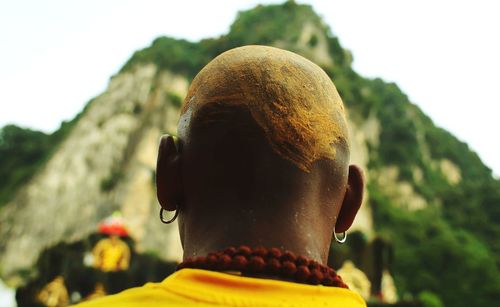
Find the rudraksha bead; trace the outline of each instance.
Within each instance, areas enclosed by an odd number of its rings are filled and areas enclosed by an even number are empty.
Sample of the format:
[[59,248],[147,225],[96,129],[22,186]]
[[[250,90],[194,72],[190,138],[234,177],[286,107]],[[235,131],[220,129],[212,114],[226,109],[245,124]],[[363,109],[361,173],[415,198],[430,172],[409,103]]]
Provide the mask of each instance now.
[[303,282],[308,280],[310,275],[310,271],[308,267],[304,265],[301,265],[297,267],[297,271],[295,274],[295,279],[298,281]]
[[282,252],[277,248],[273,248],[267,249],[263,247],[252,249],[247,246],[241,246],[237,248],[231,246],[222,251],[208,253],[208,255],[189,258],[177,266],[178,270],[185,268],[194,268],[223,271],[239,271],[245,273],[255,274],[259,273],[264,275],[281,277],[286,280],[293,280],[298,282],[316,285],[320,284],[326,286],[331,286],[344,288],[348,288],[347,286],[332,268],[322,265],[316,261],[308,259],[302,256],[296,256],[290,251]]
[[282,252],[277,248],[270,248],[268,251],[268,257],[280,258],[282,254]]
[[243,256],[242,255],[238,255],[234,257],[233,257],[231,265],[232,265],[231,269],[236,270],[245,270],[248,264],[248,260]]
[[249,267],[251,271],[256,272],[261,272],[265,269],[266,263],[262,257],[260,256],[252,256],[250,259],[249,263]]
[[295,264],[291,261],[284,261],[282,264],[281,271],[285,277],[293,277],[296,272],[297,269]]
[[240,255],[246,256],[250,256],[252,252],[252,250],[247,246],[242,245],[242,246],[239,247],[237,253]]
[[281,269],[281,263],[278,259],[274,258],[271,258],[266,261],[266,268],[268,273],[269,271],[270,275],[275,275],[279,273]]

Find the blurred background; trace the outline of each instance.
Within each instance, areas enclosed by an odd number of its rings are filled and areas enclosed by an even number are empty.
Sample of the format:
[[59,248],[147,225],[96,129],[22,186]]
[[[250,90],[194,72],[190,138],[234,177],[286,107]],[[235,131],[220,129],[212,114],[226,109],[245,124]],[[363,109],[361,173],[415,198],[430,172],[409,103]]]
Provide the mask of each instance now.
[[321,66],[334,81],[348,109],[353,161],[367,170],[367,198],[345,245],[331,244],[330,265],[339,270],[344,279],[369,302],[369,306],[491,306],[500,300],[500,206],[499,104],[496,88],[500,66],[498,33],[500,5],[493,1],[228,1],[148,1],[21,1],[0,3],[0,235],[0,306],[62,306],[112,293],[150,281],[160,281],[173,271],[182,254],[175,225],[165,226],[159,222],[154,187],[154,172],[159,136],[165,133],[175,134],[179,109],[190,81],[206,63],[226,49],[249,44],[271,45],[297,52]]

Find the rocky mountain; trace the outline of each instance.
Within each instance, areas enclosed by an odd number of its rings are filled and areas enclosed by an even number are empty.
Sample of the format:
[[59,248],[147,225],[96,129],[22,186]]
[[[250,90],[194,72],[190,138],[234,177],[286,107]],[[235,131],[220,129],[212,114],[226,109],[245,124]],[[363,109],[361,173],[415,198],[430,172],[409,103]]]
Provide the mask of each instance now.
[[[24,183],[8,197],[0,212],[0,276],[12,285],[22,285],[33,272],[31,268],[43,250],[62,241],[70,242],[84,237],[97,228],[98,222],[116,210],[121,211],[140,250],[154,252],[164,259],[177,260],[181,254],[175,225],[165,226],[158,221],[158,207],[154,191],[154,171],[158,141],[162,133],[175,133],[179,108],[191,79],[209,60],[225,50],[241,45],[254,44],[272,45],[297,52],[321,65],[333,79],[348,109],[352,147],[352,162],[359,164],[367,171],[368,184],[366,200],[353,228],[364,243],[377,238],[392,246],[394,253],[389,265],[401,297],[427,297],[450,306],[487,306],[499,299],[500,227],[496,223],[500,218],[500,183],[492,177],[491,172],[466,145],[444,130],[438,127],[394,84],[382,80],[364,78],[351,69],[352,54],[341,47],[337,38],[310,7],[290,1],[280,5],[260,6],[240,13],[225,36],[192,42],[164,37],[157,38],[151,46],[136,52],[117,75],[112,78],[106,91],[91,101],[60,140],[53,147],[33,176],[25,176]],[[355,248],[351,246],[348,253],[355,253]]]
[[[42,250],[61,241],[71,241],[80,239],[96,229],[99,222],[116,210],[121,210],[134,238],[140,243],[139,248],[143,250],[154,250],[167,259],[179,259],[181,252],[174,225],[167,227],[158,222],[158,206],[153,185],[158,141],[163,133],[175,130],[180,100],[187,90],[188,82],[187,77],[166,71],[160,71],[154,64],[142,65],[114,77],[105,92],[91,101],[81,117],[48,161],[2,210],[0,232],[2,237],[1,250],[2,277],[15,285],[23,282],[22,272],[31,267]],[[154,237],[146,234],[157,233]]]

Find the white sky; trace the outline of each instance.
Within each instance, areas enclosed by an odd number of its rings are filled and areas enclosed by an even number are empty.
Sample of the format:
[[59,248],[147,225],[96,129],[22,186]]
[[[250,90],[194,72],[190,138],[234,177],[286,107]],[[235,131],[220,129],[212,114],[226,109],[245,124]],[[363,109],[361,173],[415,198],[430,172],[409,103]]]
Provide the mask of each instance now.
[[[158,36],[165,35],[193,40],[225,34],[239,10],[248,9],[259,3],[279,3],[283,1],[226,0],[199,1],[187,0],[165,1],[97,0],[75,1],[62,0],[54,1],[0,0],[0,126],[11,123],[51,132],[57,128],[62,120],[69,120],[80,111],[88,100],[104,91],[111,75],[117,72],[134,51],[147,46]],[[500,131],[498,87],[500,66],[500,2],[494,0],[442,1],[360,0],[303,0],[298,3],[310,3],[339,37],[343,47],[351,50],[354,56],[354,67],[362,76],[377,77],[394,82],[440,126],[445,128],[470,145],[496,173],[500,175],[500,147],[497,135]]]

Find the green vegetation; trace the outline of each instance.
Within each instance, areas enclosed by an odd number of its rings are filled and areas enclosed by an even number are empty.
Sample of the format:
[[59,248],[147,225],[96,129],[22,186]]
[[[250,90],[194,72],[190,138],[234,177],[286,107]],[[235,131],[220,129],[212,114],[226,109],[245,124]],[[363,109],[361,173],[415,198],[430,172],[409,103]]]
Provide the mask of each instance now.
[[318,38],[317,35],[312,35],[309,41],[308,40],[308,45],[313,48],[317,46],[318,42]]
[[122,171],[118,169],[112,169],[112,170],[108,177],[104,178],[101,182],[101,186],[100,186],[102,191],[107,192],[111,191],[121,179],[122,179],[123,175]]
[[[500,299],[500,224],[500,182],[492,177],[491,172],[467,145],[433,123],[395,84],[359,76],[351,67],[352,57],[349,51],[343,49],[336,38],[309,6],[288,1],[281,5],[258,6],[254,9],[239,13],[228,34],[217,38],[192,42],[165,37],[157,38],[151,46],[136,52],[121,71],[133,70],[137,64],[154,63],[161,69],[167,69],[191,78],[212,58],[226,50],[240,45],[286,43],[293,47],[299,36],[305,22],[312,23],[324,31],[333,65],[324,68],[334,81],[355,122],[361,123],[369,116],[375,116],[380,123],[380,141],[378,145],[368,144],[370,156],[369,167],[370,177],[375,178],[386,166],[396,166],[399,170],[399,180],[408,182],[430,205],[421,211],[409,212],[388,196],[375,180],[369,182],[369,204],[373,207],[376,232],[394,247],[394,260],[391,268],[401,297],[413,297],[426,306],[494,306]],[[42,133],[5,127],[0,138],[0,154],[2,158],[0,203],[9,197],[13,191],[29,178],[67,132],[61,132],[56,140]],[[450,183],[437,165],[443,159],[449,160],[460,169],[461,180],[455,184]],[[108,189],[116,183],[116,174],[111,174],[109,180],[103,183],[103,189]],[[364,245],[362,236],[355,239],[359,246],[349,247],[354,250]],[[309,46],[316,46],[319,38],[315,36],[308,41]],[[174,104],[180,104],[181,98],[168,95]],[[335,248],[336,255],[347,257],[347,252]],[[415,168],[421,171],[421,179],[415,179]]]
[[51,134],[46,134],[42,132],[20,127],[13,125],[7,125],[0,129],[0,209],[9,201],[11,200],[18,188],[31,179],[34,174],[45,164],[58,147],[59,144],[64,140],[76,123],[86,111],[92,102],[92,100],[87,103],[82,111],[75,116],[70,122],[63,121],[58,130]]
[[[486,306],[499,299],[500,293],[499,265],[500,261],[500,227],[495,221],[499,221],[500,182],[492,178],[491,172],[469,148],[446,131],[438,127],[414,105],[408,99],[396,85],[386,83],[379,79],[369,80],[361,78],[347,68],[339,68],[335,74],[342,82],[336,83],[353,115],[359,121],[369,115],[375,115],[381,124],[380,143],[378,147],[371,146],[369,169],[372,176],[377,176],[382,168],[391,165],[398,166],[400,180],[411,183],[416,191],[428,201],[429,207],[421,211],[409,212],[384,194],[384,187],[378,186],[375,181],[369,182],[369,202],[373,209],[377,232],[392,242],[395,248],[395,261],[392,267],[400,294],[408,293],[428,304],[433,300],[448,306]],[[457,185],[449,184],[444,173],[434,164],[445,158],[460,168],[461,180]],[[422,180],[414,180],[413,171],[416,167],[422,171]]]
[[419,300],[423,303],[423,307],[444,307],[443,303],[441,301],[437,295],[429,291],[422,291],[418,296]]
[[273,44],[278,41],[294,43],[299,39],[303,25],[307,22],[317,25],[322,29],[324,29],[320,18],[311,10],[309,6],[299,5],[292,1],[288,1],[281,5],[258,6],[253,9],[239,13],[235,22],[231,25],[229,34],[225,37],[233,45],[238,46],[259,43],[257,44],[268,45]]
[[[500,293],[499,263],[500,259],[500,248],[498,240],[500,228],[495,221],[499,221],[500,182],[492,178],[491,170],[484,166],[476,154],[450,134],[437,126],[414,105],[408,99],[396,85],[386,83],[379,79],[370,80],[361,78],[347,68],[330,70],[336,82],[355,120],[361,121],[369,115],[375,115],[381,124],[380,141],[378,147],[370,146],[369,172],[375,177],[383,167],[391,165],[398,166],[400,180],[411,183],[416,191],[428,201],[429,208],[411,213],[385,194],[384,187],[378,186],[375,181],[369,182],[369,202],[373,209],[376,228],[378,233],[394,244],[395,258],[393,269],[398,290],[402,294],[409,294],[420,299],[426,305],[437,305],[441,302],[447,306],[487,306],[498,300]],[[461,172],[461,181],[456,185],[450,184],[443,173],[435,164],[442,159],[446,159],[457,165]],[[416,167],[422,171],[422,179],[418,181],[414,179],[413,171]]]
[[[121,72],[128,71],[138,64],[145,63],[154,63],[161,69],[166,69],[184,74],[190,78],[194,77],[202,67],[219,54],[229,49],[240,46],[254,44],[270,45],[277,41],[288,43],[292,47],[297,41],[302,28],[305,22],[312,23],[327,34],[327,38],[330,49],[335,50],[332,54],[335,63],[347,63],[346,56],[338,41],[309,6],[297,4],[293,1],[288,1],[281,5],[258,6],[251,10],[239,12],[236,20],[231,26],[228,34],[215,39],[205,39],[198,42],[190,42],[185,40],[162,37],[155,39],[150,47],[135,52],[131,58],[123,67]],[[317,43],[318,38],[313,36],[309,44]]]
[[168,91],[167,93],[167,97],[169,100],[175,107],[180,108],[183,100],[183,98],[181,97],[176,93]]
[[193,76],[201,69],[208,59],[203,54],[203,50],[198,48],[198,44],[183,40],[178,40],[166,37],[161,37],[154,40],[151,47],[135,52],[131,59],[125,64],[121,71],[129,70],[139,63],[150,63],[152,62],[162,69],[168,69],[185,75]]
[[41,132],[28,129],[24,129],[13,125],[4,126],[0,131],[0,154],[2,167],[0,169],[0,204],[6,203],[13,196],[11,191],[15,190],[34,174],[39,167],[49,151],[51,147],[51,136]]
[[443,216],[437,208],[430,208],[413,212],[401,208],[382,192],[382,188],[372,183],[369,186],[370,202],[374,211],[379,233],[385,238],[393,243],[395,247],[395,260],[393,269],[398,287],[399,292],[416,294],[425,291],[432,291],[448,306],[487,306],[500,292],[500,282],[494,256],[485,243],[464,228],[454,227]]

